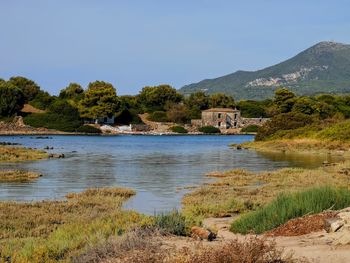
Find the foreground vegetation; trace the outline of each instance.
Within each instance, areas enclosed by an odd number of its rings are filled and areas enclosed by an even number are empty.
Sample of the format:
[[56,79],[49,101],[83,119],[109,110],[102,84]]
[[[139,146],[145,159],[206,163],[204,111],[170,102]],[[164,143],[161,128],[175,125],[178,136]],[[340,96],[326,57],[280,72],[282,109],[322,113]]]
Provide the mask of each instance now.
[[67,194],[67,201],[47,201],[28,203],[6,202],[0,202],[0,259],[15,262],[46,262],[69,261],[73,256],[83,252],[90,246],[103,242],[111,236],[117,236],[134,227],[149,224],[148,217],[144,216],[132,211],[125,211],[121,209],[122,203],[136,193],[132,190],[116,188],[109,188],[105,189],[90,189],[78,194]]
[[159,234],[151,229],[136,229],[120,237],[108,240],[108,243],[98,246],[92,247],[85,253],[73,259],[75,263],[81,263],[105,262],[116,263],[127,263],[131,262],[144,263],[162,263],[166,262],[171,263],[201,263],[205,262],[216,263],[228,262],[233,263],[269,263],[273,262],[284,263],[288,263],[307,262],[307,260],[299,260],[286,253],[283,249],[277,248],[276,243],[268,240],[256,237],[252,237],[241,240],[234,240],[224,243],[219,246],[208,246],[198,247],[194,250],[184,248],[177,250],[168,246],[164,245],[163,239]]
[[21,147],[16,147],[0,146],[0,163],[3,162],[11,162],[30,161],[39,160],[48,158],[48,154],[46,152],[38,150]]
[[265,206],[255,211],[242,216],[242,217],[232,223],[231,227],[231,231],[244,234],[252,233],[260,234],[269,230],[271,230],[287,222],[288,220],[310,214],[319,213],[329,209],[335,210],[339,210],[350,206],[350,193],[349,189],[328,187],[322,187],[318,188],[313,188],[299,192],[287,194],[284,193],[277,196],[278,197]]
[[198,188],[185,196],[182,201],[183,205],[182,211],[187,221],[198,225],[204,218],[246,213],[260,208],[272,201],[280,194],[302,191],[306,188],[327,186],[342,187],[347,187],[350,183],[350,178],[346,175],[350,173],[349,168],[350,162],[327,167],[321,167],[316,169],[286,168],[271,172],[254,173],[243,170],[235,170],[222,173],[212,173],[207,176],[217,178],[217,181],[212,182]]

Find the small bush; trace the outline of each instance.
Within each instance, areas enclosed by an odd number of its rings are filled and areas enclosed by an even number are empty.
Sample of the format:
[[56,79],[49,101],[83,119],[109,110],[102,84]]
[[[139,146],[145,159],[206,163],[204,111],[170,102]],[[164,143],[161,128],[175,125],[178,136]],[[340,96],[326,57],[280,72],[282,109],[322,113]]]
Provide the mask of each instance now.
[[236,221],[233,222],[231,226],[231,231],[245,234],[252,232],[259,234],[277,227],[285,223],[291,219],[303,216],[307,214],[312,214],[319,213],[327,209],[333,209],[337,210],[350,206],[350,191],[346,189],[330,187],[321,187],[319,188],[315,188],[304,191],[291,194],[281,194],[276,199],[266,206],[261,208],[256,211],[246,214]]
[[84,126],[80,126],[76,131],[82,133],[100,134],[101,132],[101,130],[92,126],[88,125],[82,125]]
[[167,214],[160,214],[155,216],[155,226],[161,230],[162,230],[168,233],[181,236],[185,236],[186,234],[186,228],[185,217],[177,211],[176,210],[172,212]]
[[170,129],[172,132],[184,134],[188,133],[188,132],[184,127],[180,126],[172,126]]
[[221,133],[220,129],[217,128],[213,126],[202,126],[204,127],[200,127],[198,130],[201,132],[208,134],[212,134]]
[[241,132],[257,132],[259,128],[259,126],[255,125],[249,125],[249,126],[242,128]]
[[167,122],[168,120],[166,112],[162,111],[156,111],[152,113],[151,113],[148,118],[150,120],[156,122]]

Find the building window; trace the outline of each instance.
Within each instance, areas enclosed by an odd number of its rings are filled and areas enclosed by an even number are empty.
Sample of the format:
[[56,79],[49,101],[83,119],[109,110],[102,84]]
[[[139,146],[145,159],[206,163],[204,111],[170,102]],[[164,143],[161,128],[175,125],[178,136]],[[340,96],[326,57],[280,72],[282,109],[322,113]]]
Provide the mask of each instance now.
[[237,122],[234,122],[234,126],[236,129],[237,125]]
[[221,122],[218,122],[218,127],[222,126],[221,125]]
[[237,119],[237,114],[234,114],[234,119]]
[[220,113],[218,113],[218,118],[221,118],[222,114]]

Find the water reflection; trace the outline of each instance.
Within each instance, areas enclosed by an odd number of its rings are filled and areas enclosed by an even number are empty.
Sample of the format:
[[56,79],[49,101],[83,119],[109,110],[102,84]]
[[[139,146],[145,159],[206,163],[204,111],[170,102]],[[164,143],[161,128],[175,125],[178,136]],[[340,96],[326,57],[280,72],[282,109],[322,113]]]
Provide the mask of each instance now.
[[67,192],[78,192],[91,187],[129,187],[137,191],[137,195],[125,205],[129,208],[151,214],[155,211],[170,210],[179,206],[184,192],[177,189],[189,185],[198,185],[208,180],[203,174],[213,171],[223,171],[231,169],[240,168],[256,171],[272,170],[283,167],[294,166],[317,166],[325,160],[319,159],[292,156],[283,154],[274,154],[258,153],[247,150],[233,150],[227,146],[232,143],[240,143],[253,140],[253,136],[115,136],[111,137],[99,136],[52,136],[52,139],[42,140],[26,136],[18,137],[14,136],[0,137],[0,141],[18,142],[25,146],[42,149],[47,146],[54,147],[53,152],[60,152],[65,154],[68,158],[13,164],[1,164],[0,169],[24,169],[42,173],[44,176],[32,182],[26,183],[0,183],[0,200],[35,200],[63,198]]

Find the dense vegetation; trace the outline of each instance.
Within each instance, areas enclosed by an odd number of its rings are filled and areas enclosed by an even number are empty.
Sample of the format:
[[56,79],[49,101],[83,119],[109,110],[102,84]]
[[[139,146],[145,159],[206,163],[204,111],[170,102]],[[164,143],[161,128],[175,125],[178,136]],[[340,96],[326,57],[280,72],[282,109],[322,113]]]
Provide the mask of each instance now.
[[281,194],[273,201],[267,205],[255,211],[242,216],[242,217],[232,223],[231,230],[234,232],[245,234],[252,232],[259,234],[277,227],[291,219],[303,216],[307,214],[311,214],[319,213],[325,210],[330,209],[338,210],[350,206],[350,191],[345,188],[319,187],[321,188],[314,188],[304,191],[291,194]]
[[204,127],[200,127],[198,130],[203,133],[210,134],[215,134],[220,133],[220,129],[217,128],[213,126],[202,126]]
[[[5,120],[17,115],[23,115],[25,123],[35,127],[42,127],[69,132],[81,131],[86,132],[97,132],[89,128],[83,128],[84,122],[90,122],[107,117],[115,116],[115,124],[125,125],[134,124],[142,124],[139,114],[148,113],[148,119],[157,122],[172,122],[179,126],[189,123],[191,119],[201,119],[201,111],[214,107],[231,108],[236,107],[240,110],[243,117],[256,118],[272,118],[263,127],[258,129],[256,140],[266,140],[279,137],[292,136],[292,130],[301,133],[303,127],[308,127],[305,131],[318,131],[326,127],[324,123],[336,124],[350,117],[350,96],[344,96],[325,94],[314,96],[298,96],[284,88],[276,89],[274,98],[262,101],[243,100],[236,103],[233,97],[220,93],[209,95],[203,92],[195,92],[188,96],[183,96],[175,89],[168,85],[150,86],[143,88],[137,96],[118,96],[116,90],[112,84],[102,81],[91,82],[85,90],[78,83],[71,83],[60,91],[59,96],[52,96],[48,93],[41,90],[39,86],[33,81],[22,77],[12,77],[8,81],[0,80],[0,119]],[[25,102],[45,112],[23,114],[21,110]],[[212,128],[204,127],[200,130],[205,133],[218,133]],[[257,132],[257,126],[245,127],[244,132]],[[343,129],[334,127],[334,131]],[[327,136],[325,132],[319,136]],[[342,139],[348,135],[342,134]]]
[[294,57],[276,65],[256,71],[240,71],[221,77],[213,79],[207,79],[200,82],[188,85],[179,90],[184,94],[188,94],[196,92],[200,90],[206,90],[211,94],[221,92],[231,95],[240,100],[260,100],[272,98],[275,90],[281,86],[286,87],[295,93],[302,96],[311,96],[322,93],[345,94],[350,92],[349,86],[350,80],[350,45],[330,42],[322,42],[302,52]]

